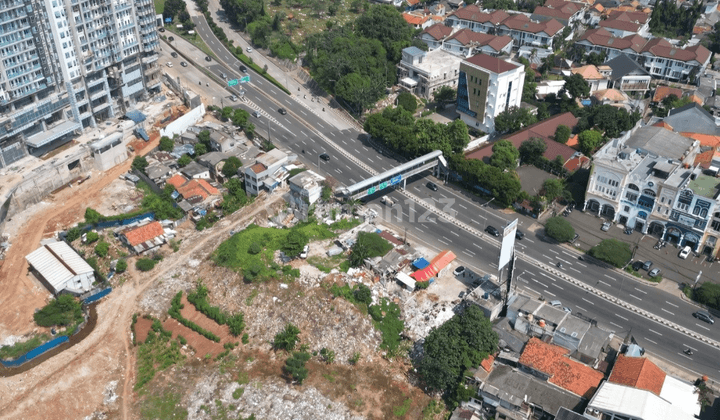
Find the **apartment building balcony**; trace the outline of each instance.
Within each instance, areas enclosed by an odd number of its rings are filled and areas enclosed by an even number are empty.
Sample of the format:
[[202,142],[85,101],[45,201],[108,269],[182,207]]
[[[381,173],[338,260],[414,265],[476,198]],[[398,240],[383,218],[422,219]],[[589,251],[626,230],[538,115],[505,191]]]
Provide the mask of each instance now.
[[623,84],[620,86],[620,90],[626,91],[641,90],[648,90],[649,88],[649,81],[646,83],[627,83]]
[[128,3],[122,3],[118,5],[117,4],[114,8],[115,13],[127,10],[132,7],[132,3]]
[[119,26],[118,28],[119,30],[123,30],[131,28],[135,26],[135,24],[134,22],[130,22]]
[[127,44],[123,46],[122,47],[123,51],[138,45],[138,43],[137,41],[133,41],[133,42]]
[[8,12],[0,14],[0,19],[4,24],[10,23],[19,19],[25,18],[28,16],[24,9],[19,9],[17,10]]
[[2,39],[0,39],[0,48],[4,47],[5,46],[16,44],[28,39],[32,38],[32,35],[28,33],[29,34],[20,34],[16,36],[9,36]]
[[157,41],[152,41],[154,42],[144,43],[143,46],[144,51],[148,52],[152,52],[156,50],[158,48],[159,44],[159,42]]
[[0,35],[10,35],[16,32],[24,30],[27,30],[31,27],[27,25],[14,24],[11,24],[7,25],[3,25],[3,27],[0,27]]
[[93,88],[91,87],[96,86],[103,83],[106,79],[106,77],[104,73],[103,72],[103,76],[100,77],[86,82],[88,89]]
[[35,65],[27,68],[16,70],[11,72],[7,72],[8,80],[7,78],[8,81],[27,74],[33,71],[37,70],[41,68],[41,64],[37,64]]

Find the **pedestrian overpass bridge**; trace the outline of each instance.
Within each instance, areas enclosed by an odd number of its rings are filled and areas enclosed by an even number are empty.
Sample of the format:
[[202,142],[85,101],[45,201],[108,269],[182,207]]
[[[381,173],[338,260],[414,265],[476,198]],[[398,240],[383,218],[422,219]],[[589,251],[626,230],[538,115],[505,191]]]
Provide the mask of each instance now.
[[351,200],[360,199],[373,194],[389,187],[396,188],[401,182],[403,190],[405,188],[407,179],[417,174],[430,169],[435,169],[436,174],[439,170],[439,165],[443,165],[447,169],[447,162],[443,156],[442,151],[437,150],[372,177],[359,182],[355,184],[338,190],[338,195],[347,200]]

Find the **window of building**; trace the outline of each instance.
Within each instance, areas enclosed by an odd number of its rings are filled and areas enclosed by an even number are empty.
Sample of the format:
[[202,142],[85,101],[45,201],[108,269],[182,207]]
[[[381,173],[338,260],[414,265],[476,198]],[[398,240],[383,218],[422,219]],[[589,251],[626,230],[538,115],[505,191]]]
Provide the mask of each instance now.
[[629,206],[625,206],[624,209],[625,212],[629,212],[630,211],[630,207]]
[[711,224],[711,228],[716,231],[720,231],[720,221],[716,220],[713,220]]

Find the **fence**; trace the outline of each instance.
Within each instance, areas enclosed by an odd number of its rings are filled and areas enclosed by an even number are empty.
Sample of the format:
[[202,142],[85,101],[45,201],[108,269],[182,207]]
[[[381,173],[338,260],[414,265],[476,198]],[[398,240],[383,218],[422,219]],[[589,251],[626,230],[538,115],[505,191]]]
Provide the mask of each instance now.
[[154,212],[145,212],[147,213],[140,214],[130,218],[119,220],[115,220],[95,223],[95,224],[85,226],[84,228],[85,230],[94,229],[103,229],[111,227],[123,226],[128,225],[143,219],[149,218],[153,221],[155,217]]
[[5,367],[17,367],[48,351],[53,349],[58,346],[70,340],[67,336],[61,336],[42,344],[42,345],[31,350],[17,359],[16,360],[8,361],[0,360],[0,364],[1,364]]
[[107,295],[112,291],[112,287],[109,287],[99,292],[84,299],[84,304],[90,304],[95,302],[99,300]]

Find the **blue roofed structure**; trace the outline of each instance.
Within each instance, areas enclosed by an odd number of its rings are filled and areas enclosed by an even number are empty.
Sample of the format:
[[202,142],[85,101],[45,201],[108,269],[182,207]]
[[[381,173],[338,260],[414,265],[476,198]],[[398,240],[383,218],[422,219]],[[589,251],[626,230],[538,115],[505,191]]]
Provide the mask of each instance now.
[[125,116],[137,124],[142,122],[145,121],[146,117],[143,113],[137,110],[133,110],[126,113]]
[[135,129],[135,134],[139,137],[143,139],[145,142],[149,141],[149,136],[146,131],[145,129],[139,127]]

